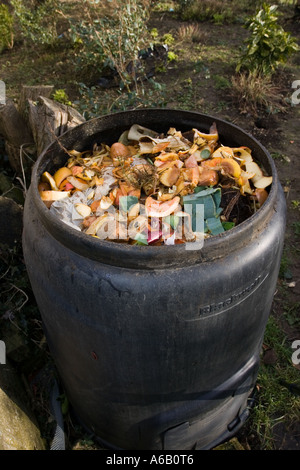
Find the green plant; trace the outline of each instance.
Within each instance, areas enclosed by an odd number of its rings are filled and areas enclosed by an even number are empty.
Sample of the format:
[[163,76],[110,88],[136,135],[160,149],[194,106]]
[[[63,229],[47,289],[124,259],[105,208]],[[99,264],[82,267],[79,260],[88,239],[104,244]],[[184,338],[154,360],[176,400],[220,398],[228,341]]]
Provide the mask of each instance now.
[[299,210],[300,208],[300,201],[298,200],[292,200],[291,202],[293,210],[294,209]]
[[1,334],[6,335],[11,334],[14,329],[20,338],[20,342],[27,346],[23,351],[23,358],[20,358],[22,362],[26,362],[31,355],[40,354],[41,350],[39,346],[42,336],[41,324],[38,320],[39,314],[36,304],[33,299],[29,280],[24,263],[21,243],[18,241],[12,248],[7,245],[0,244],[0,269],[1,283],[0,294],[1,300],[0,307],[1,329]]
[[184,12],[187,9],[193,4],[195,0],[176,0],[175,3],[177,4],[177,8],[179,12],[180,13]]
[[59,16],[63,7],[58,0],[45,0],[44,2],[40,2],[37,7],[26,3],[21,0],[11,0],[11,4],[14,9],[14,13],[18,27],[19,27],[21,35],[25,40],[35,43],[40,44],[53,45],[56,41],[58,36],[56,27]]
[[222,90],[222,89],[226,89],[231,87],[231,83],[226,77],[219,75],[214,75],[215,85],[216,88]]
[[110,111],[112,112],[125,111],[131,109],[146,107],[153,107],[162,108],[166,106],[166,102],[165,93],[166,88],[165,85],[161,84],[151,78],[147,80],[148,85],[147,89],[143,86],[129,92],[119,90],[117,99],[113,100],[110,106]]
[[204,40],[206,35],[202,28],[197,24],[190,24],[186,25],[181,25],[178,30],[177,35],[178,39],[182,41],[185,41],[200,42]]
[[88,120],[101,115],[119,111],[121,111],[143,107],[165,107],[166,103],[165,93],[166,89],[165,85],[163,85],[150,78],[147,81],[147,91],[142,84],[138,89],[128,90],[125,89],[116,91],[112,94],[103,96],[102,90],[99,91],[95,86],[89,87],[83,83],[78,83],[80,99],[73,103],[81,114]]
[[300,320],[299,316],[300,302],[295,302],[297,303],[290,304],[286,304],[284,307],[284,316],[290,326],[300,326]]
[[286,249],[285,249],[282,256],[280,265],[279,276],[280,279],[291,279],[292,276],[290,268],[291,264],[291,261],[287,253]]
[[168,33],[164,34],[162,38],[162,42],[167,45],[170,46],[174,43],[175,40],[172,34],[171,33]]
[[280,152],[272,152],[271,155],[274,160],[278,160],[283,162],[286,163],[290,163],[291,160],[290,159],[288,156]]
[[151,35],[153,39],[156,39],[158,36],[158,32],[157,28],[152,28],[150,32]]
[[130,0],[125,3],[121,0],[116,0],[114,15],[110,16],[99,17],[97,9],[97,3],[93,4],[86,0],[84,1],[85,13],[85,20],[71,24],[72,36],[73,41],[79,46],[77,54],[80,61],[81,65],[88,66],[93,65],[98,71],[103,72],[107,69],[117,74],[120,80],[120,88],[126,88],[129,93],[131,84],[137,82],[137,76],[143,74],[143,70],[140,59],[140,51],[148,47],[151,42],[146,25],[146,21],[149,16],[149,8],[145,7],[145,2],[143,3],[137,0]]
[[7,6],[3,4],[0,4],[0,54],[5,48],[9,48],[9,49],[13,47],[14,38],[13,25],[13,17],[10,13]]
[[300,237],[300,222],[294,222],[293,225],[294,233],[296,237]]
[[173,52],[174,51],[169,51],[168,54],[168,61],[170,62],[177,61],[178,59],[178,55]]
[[181,109],[188,110],[193,109],[197,100],[196,93],[196,89],[193,83],[193,80],[189,77],[180,82],[180,85],[178,89],[176,89],[172,90],[172,98],[174,98],[179,105],[180,110]]
[[277,6],[264,3],[255,15],[249,18],[245,25],[250,32],[249,38],[245,41],[246,47],[239,60],[236,70],[239,71],[243,68],[252,71],[258,70],[261,74],[272,74],[280,64],[284,64],[293,53],[299,51],[299,47],[295,39],[287,32],[283,28],[279,23],[279,16],[277,12]]
[[199,1],[193,0],[192,1],[182,2],[178,2],[182,4],[179,8],[179,13],[182,19],[186,21],[188,20],[203,21],[212,21],[218,24],[222,24],[225,22],[231,22],[233,19],[233,14],[231,10],[231,2],[224,0],[203,0]]
[[57,89],[53,94],[52,96],[54,100],[63,104],[71,106],[72,104],[72,102],[70,101],[66,92],[64,89]]
[[225,15],[222,13],[214,13],[213,16],[213,22],[216,24],[220,25],[224,23],[224,21]]
[[259,110],[262,109],[270,113],[274,113],[280,111],[284,111],[285,107],[282,103],[278,88],[273,84],[269,75],[264,75],[257,70],[246,72],[237,74],[232,77],[232,97],[237,102],[241,113],[253,113],[255,116]]

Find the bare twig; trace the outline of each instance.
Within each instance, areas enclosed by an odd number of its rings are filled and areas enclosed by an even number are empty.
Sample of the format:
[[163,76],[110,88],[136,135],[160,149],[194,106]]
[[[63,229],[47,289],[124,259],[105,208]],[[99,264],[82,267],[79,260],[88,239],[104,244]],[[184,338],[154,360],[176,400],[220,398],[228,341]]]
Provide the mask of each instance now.
[[231,213],[235,205],[238,201],[240,196],[240,192],[237,192],[232,198],[224,211],[224,213],[223,214],[226,219],[227,220],[228,220]]
[[49,122],[50,121],[47,121],[48,127],[50,131],[50,132],[54,139],[58,144],[61,149],[71,157],[75,157],[74,156],[70,151],[66,149],[60,141],[59,139],[53,130]]
[[10,265],[5,272],[0,276],[0,279],[4,278],[10,269]]
[[14,310],[16,311],[20,311],[27,302],[29,299],[29,298],[25,292],[14,284],[11,283],[10,285],[11,287],[5,292],[9,292],[11,289],[15,289],[15,291],[12,296],[6,303],[11,301],[15,295],[19,292],[25,297],[25,299],[21,306],[15,308]]

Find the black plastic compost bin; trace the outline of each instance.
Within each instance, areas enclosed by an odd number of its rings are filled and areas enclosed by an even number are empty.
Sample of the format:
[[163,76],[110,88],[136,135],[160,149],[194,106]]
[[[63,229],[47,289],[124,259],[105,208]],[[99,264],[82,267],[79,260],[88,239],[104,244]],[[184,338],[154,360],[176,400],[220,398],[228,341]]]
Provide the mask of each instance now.
[[26,265],[36,300],[42,316],[46,337],[64,389],[76,415],[82,424],[111,449],[163,449],[167,450],[210,449],[236,433],[248,415],[248,401],[256,382],[263,338],[277,281],[285,231],[285,200],[274,164],[267,151],[257,140],[236,126],[214,117],[197,113],[167,109],[143,109],[104,116],[86,122],[63,135],[59,141],[66,149],[87,150],[97,143],[105,142],[110,145],[134,123],[164,133],[171,127],[184,131],[196,128],[206,133],[215,121],[222,144],[234,147],[245,146],[251,148],[253,156],[274,179],[267,200],[255,214],[231,230],[206,240],[201,250],[186,250],[184,245],[168,246],[135,246],[100,240],[73,229],[52,215],[41,200],[37,188],[40,176],[46,170],[52,173],[66,162],[68,157],[57,142],[50,145],[38,159],[33,169],[31,185],[25,202],[23,244]]

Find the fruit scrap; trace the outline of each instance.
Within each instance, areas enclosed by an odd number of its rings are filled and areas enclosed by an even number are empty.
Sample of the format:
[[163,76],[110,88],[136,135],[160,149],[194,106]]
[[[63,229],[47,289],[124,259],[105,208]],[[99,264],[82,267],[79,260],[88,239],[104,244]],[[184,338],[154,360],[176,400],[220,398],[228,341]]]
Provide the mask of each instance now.
[[[208,133],[193,129],[183,133],[172,126],[165,135],[134,123],[129,130],[123,132],[119,139],[110,146],[103,142],[94,145],[93,149],[80,152],[72,150],[68,153],[70,157],[66,163],[51,174],[47,170],[42,174],[37,187],[42,200],[49,209],[69,225],[74,225],[88,235],[121,243],[153,245],[185,243],[197,239],[196,226],[196,218],[202,204],[204,208],[204,225],[205,237],[217,235],[239,223],[238,218],[231,216],[234,204],[241,204],[240,208],[252,206],[250,215],[262,206],[268,197],[268,188],[272,183],[272,177],[266,174],[253,158],[251,149],[245,146],[235,147],[224,146],[219,141],[219,134],[214,122]],[[228,190],[234,194],[226,207],[220,205],[222,195]],[[189,214],[183,205],[192,203],[193,213]]]
[[241,168],[238,162],[232,158],[224,158],[221,163],[221,171],[223,171],[223,174],[233,176],[231,177],[238,178],[241,174]]
[[69,197],[70,193],[69,191],[47,190],[45,191],[41,191],[40,194],[42,200],[45,201],[55,201],[63,199]]
[[146,212],[149,217],[166,217],[175,212],[179,205],[180,199],[177,195],[170,201],[164,202],[158,201],[149,196],[146,200],[145,209],[146,207]]
[[57,187],[59,188],[61,184],[67,177],[72,175],[72,170],[66,167],[62,167],[55,172],[54,177],[55,182]]
[[51,189],[55,191],[59,190],[56,184],[55,180],[52,175],[48,172],[47,171],[43,173],[41,177],[41,182],[43,182],[48,183]]
[[262,206],[266,200],[268,196],[268,194],[266,190],[262,188],[257,188],[254,192],[254,196],[257,200],[260,206]]
[[79,215],[85,218],[89,216],[90,216],[91,212],[91,207],[85,204],[81,203],[76,203],[74,206]]

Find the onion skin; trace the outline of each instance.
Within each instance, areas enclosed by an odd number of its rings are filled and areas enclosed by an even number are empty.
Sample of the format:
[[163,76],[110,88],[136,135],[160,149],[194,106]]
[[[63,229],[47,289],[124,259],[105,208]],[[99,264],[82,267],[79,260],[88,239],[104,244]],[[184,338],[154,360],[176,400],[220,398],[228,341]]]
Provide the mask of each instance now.
[[131,156],[131,154],[130,149],[123,144],[119,142],[113,143],[110,149],[110,156],[113,160],[116,159],[125,159]]
[[261,207],[264,203],[266,200],[268,196],[268,192],[265,189],[261,188],[256,188],[254,195],[259,204],[259,207]]

